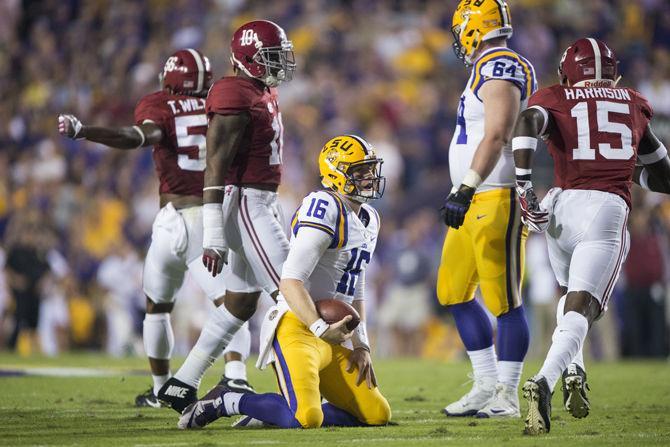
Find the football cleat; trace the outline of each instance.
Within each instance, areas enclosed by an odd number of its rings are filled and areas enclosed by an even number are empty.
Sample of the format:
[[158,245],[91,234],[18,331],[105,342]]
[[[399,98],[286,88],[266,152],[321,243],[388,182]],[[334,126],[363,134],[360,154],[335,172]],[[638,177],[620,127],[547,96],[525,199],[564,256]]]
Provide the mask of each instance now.
[[574,364],[570,364],[567,369],[563,372],[562,379],[562,386],[564,406],[567,411],[575,418],[583,418],[588,416],[590,409],[590,403],[586,393],[587,389],[590,391],[586,378],[586,372],[578,365]]
[[253,417],[244,415],[232,424],[231,426],[235,428],[253,428],[272,427],[273,425],[254,418]]
[[151,387],[143,393],[136,396],[135,401],[135,407],[144,407],[159,408],[167,406],[157,398],[158,397],[154,394],[153,387]]
[[496,377],[485,377],[475,380],[471,390],[460,399],[446,406],[442,411],[445,414],[450,417],[457,417],[472,416],[487,405],[487,404],[496,394]]
[[[224,401],[226,393],[237,393],[239,392],[224,385],[216,385],[201,399],[185,408],[177,424],[178,428],[183,429],[199,429],[222,417],[228,417],[239,413],[235,412],[230,415],[226,410]],[[246,394],[250,392],[244,392],[241,394]]]
[[255,389],[249,384],[247,380],[239,379],[235,379],[229,378],[224,375],[218,383],[217,385],[221,385],[225,386],[229,388],[233,391],[243,393],[255,393]]
[[494,397],[487,403],[485,407],[480,410],[476,413],[476,418],[498,418],[502,417],[515,418],[520,417],[518,394],[516,388],[500,383],[496,385]]
[[523,396],[528,402],[528,413],[525,422],[524,434],[531,435],[538,435],[550,432],[551,404],[552,394],[546,380],[543,376],[534,376],[526,381],[522,388],[523,392]]
[[180,413],[189,405],[197,401],[197,389],[173,377],[172,377],[162,386],[158,393],[158,399],[164,402],[174,410]]

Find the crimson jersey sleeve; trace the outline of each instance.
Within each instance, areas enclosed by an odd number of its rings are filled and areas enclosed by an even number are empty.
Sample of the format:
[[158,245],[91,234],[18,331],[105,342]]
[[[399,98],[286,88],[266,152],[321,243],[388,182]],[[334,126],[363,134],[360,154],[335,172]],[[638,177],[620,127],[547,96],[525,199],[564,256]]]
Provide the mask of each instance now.
[[[543,112],[545,116],[545,128],[548,127],[553,113],[558,111],[560,106],[560,102],[553,88],[549,87],[550,88],[544,88],[537,91],[531,96],[528,102],[528,108],[536,108]],[[540,136],[545,137],[551,136],[548,132],[542,131]]]
[[653,116],[653,109],[645,97],[640,93],[634,90],[629,89],[635,99],[635,103],[638,108],[643,116],[650,122]]
[[223,115],[230,114],[237,114],[241,112],[248,111],[253,105],[257,97],[249,89],[245,88],[233,78],[223,78],[213,84],[208,94],[206,102],[206,111],[209,118],[213,114],[219,114]]
[[164,136],[162,141],[168,141],[174,135],[174,118],[168,107],[167,103],[163,94],[159,92],[145,96],[141,99],[136,106],[134,115],[135,123],[139,125],[143,124],[147,120],[152,122],[162,129]]

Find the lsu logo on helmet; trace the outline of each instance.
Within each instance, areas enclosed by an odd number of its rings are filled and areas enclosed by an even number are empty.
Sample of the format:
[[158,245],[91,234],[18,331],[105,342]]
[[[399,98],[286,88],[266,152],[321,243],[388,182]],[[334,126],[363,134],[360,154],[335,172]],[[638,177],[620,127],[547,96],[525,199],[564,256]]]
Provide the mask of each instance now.
[[499,37],[511,37],[513,32],[509,7],[504,0],[461,0],[454,13],[452,23],[452,33],[454,37],[453,49],[457,57],[468,66],[473,63],[472,56],[482,42]]
[[335,137],[328,141],[321,150],[319,157],[319,167],[322,185],[356,201],[360,203],[366,203],[381,198],[385,187],[385,179],[381,174],[382,159],[377,157],[371,145],[362,138],[355,135],[345,135]]

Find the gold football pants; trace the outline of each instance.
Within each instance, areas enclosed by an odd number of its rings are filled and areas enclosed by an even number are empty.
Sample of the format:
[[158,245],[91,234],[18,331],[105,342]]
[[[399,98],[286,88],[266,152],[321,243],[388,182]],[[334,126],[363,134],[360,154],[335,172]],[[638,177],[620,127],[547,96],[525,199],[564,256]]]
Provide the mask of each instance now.
[[521,305],[521,283],[523,278],[527,229],[521,222],[519,206],[514,189],[505,188],[487,191],[475,194],[462,226],[457,229],[449,228],[444,242],[437,282],[437,293],[439,301],[442,305],[450,305],[467,302],[473,299],[476,288],[479,284],[485,305],[496,317]]

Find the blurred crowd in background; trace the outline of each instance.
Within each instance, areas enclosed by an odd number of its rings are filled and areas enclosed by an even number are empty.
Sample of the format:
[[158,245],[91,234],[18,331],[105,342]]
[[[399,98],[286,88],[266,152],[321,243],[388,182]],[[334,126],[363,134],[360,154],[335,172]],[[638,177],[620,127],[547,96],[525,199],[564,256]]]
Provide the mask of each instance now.
[[[371,333],[377,334],[379,355],[418,355],[447,359],[463,354],[456,330],[436,302],[434,284],[445,229],[437,212],[449,190],[448,147],[455,126],[457,102],[470,72],[452,54],[451,19],[457,0],[309,0],[172,0],[2,0],[0,8],[0,204],[0,343],[25,355],[40,349],[50,356],[70,349],[100,349],[117,356],[141,353],[140,333],[145,301],[141,285],[142,262],[158,205],[158,186],[149,149],[121,151],[58,136],[57,114],[74,113],[86,124],[118,126],[132,124],[134,104],[143,96],[158,89],[158,75],[166,58],[178,48],[199,47],[211,60],[216,79],[232,72],[228,59],[230,35],[240,24],[253,19],[271,19],[282,26],[294,44],[298,66],[294,81],[279,88],[284,124],[284,174],[280,195],[285,212],[291,214],[304,194],[318,186],[316,158],[323,143],[338,133],[356,133],[368,139],[384,159],[383,172],[389,182],[383,199],[376,204],[383,218],[382,232],[368,282]],[[579,37],[590,36],[605,40],[618,53],[622,85],[641,90],[655,110],[655,131],[670,146],[670,7],[666,0],[510,0],[514,32],[510,45],[534,63],[541,87],[557,82],[556,69],[563,50]],[[604,324],[591,338],[591,355],[609,360],[621,356],[667,356],[670,289],[670,198],[634,188],[634,209],[630,217],[631,250]],[[534,235],[529,239],[524,297],[532,327],[532,354],[544,355],[555,323],[556,284],[548,262],[543,236]],[[187,279],[173,314],[178,353],[187,352],[211,305]],[[545,151],[539,151],[536,183],[551,186],[551,160]]]

